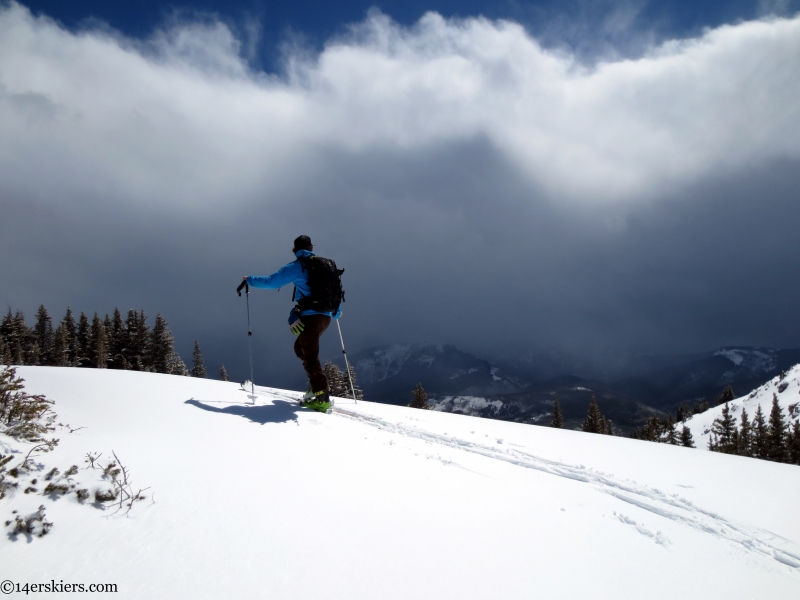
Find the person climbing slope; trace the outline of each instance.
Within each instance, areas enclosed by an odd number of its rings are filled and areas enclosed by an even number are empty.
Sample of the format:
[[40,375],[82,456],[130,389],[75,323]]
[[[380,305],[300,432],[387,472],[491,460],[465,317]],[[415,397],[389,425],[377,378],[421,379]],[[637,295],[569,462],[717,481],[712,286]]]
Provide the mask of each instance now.
[[333,319],[341,317],[341,303],[345,300],[341,284],[341,274],[345,271],[337,269],[335,262],[329,259],[316,256],[313,252],[313,244],[308,236],[302,235],[294,240],[293,252],[297,259],[268,276],[245,276],[242,281],[255,288],[277,289],[289,284],[294,284],[295,288],[292,298],[296,303],[289,316],[289,326],[292,333],[297,336],[294,346],[295,354],[302,360],[305,371],[309,379],[309,389],[303,400],[305,406],[325,413],[331,405],[327,378],[319,361],[319,340]]

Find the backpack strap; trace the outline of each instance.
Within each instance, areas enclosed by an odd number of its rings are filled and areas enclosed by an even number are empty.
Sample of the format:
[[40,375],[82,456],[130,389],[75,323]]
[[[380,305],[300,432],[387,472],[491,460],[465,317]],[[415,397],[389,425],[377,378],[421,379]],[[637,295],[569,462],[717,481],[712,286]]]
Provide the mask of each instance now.
[[[305,258],[297,257],[297,261],[301,264],[301,272],[305,273],[306,271],[306,263],[305,261],[309,258]],[[295,302],[297,290],[297,286],[294,286],[294,288],[291,302]]]

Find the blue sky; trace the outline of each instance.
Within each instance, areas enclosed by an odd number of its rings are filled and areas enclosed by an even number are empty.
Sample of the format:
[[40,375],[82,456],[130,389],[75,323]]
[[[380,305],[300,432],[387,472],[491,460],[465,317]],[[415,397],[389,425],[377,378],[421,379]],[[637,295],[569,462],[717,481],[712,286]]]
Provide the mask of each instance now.
[[32,0],[23,3],[36,13],[49,15],[72,29],[92,24],[91,19],[98,19],[129,36],[145,37],[177,15],[186,18],[212,15],[223,20],[244,37],[252,35],[254,23],[259,33],[256,66],[267,70],[276,70],[281,41],[301,37],[306,44],[318,49],[331,37],[341,33],[348,24],[361,21],[371,8],[377,8],[402,25],[413,25],[426,11],[435,11],[446,17],[469,17],[482,15],[490,19],[509,19],[521,24],[542,42],[585,51],[586,58],[598,50],[598,43],[609,44],[623,52],[631,48],[631,42],[646,34],[649,40],[696,36],[703,28],[755,18],[767,12],[789,14],[800,5],[797,0],[734,0],[723,2],[711,0],[650,2],[633,0],[629,1],[547,0],[532,2],[509,0],[440,0],[428,2],[422,0],[336,1],[269,2],[261,0],[226,2],[211,0],[172,3],[149,0],[119,0],[111,2],[100,0]]
[[[92,314],[135,308],[166,315],[185,359],[198,339],[212,367],[224,362],[235,379],[245,374],[244,303],[233,291],[243,275],[267,275],[290,260],[291,239],[310,234],[317,250],[346,269],[347,300],[342,325],[352,353],[378,344],[425,341],[454,343],[483,357],[559,349],[612,362],[633,353],[695,352],[730,345],[800,347],[795,301],[800,291],[796,225],[800,220],[800,23],[796,0],[755,3],[620,3],[378,4],[382,12],[368,12],[369,4],[194,4],[187,8],[143,2],[0,4],[0,302],[32,316],[41,302],[59,319],[66,307]],[[256,293],[251,299],[262,379],[274,385],[301,385],[286,322],[292,291]],[[335,337],[328,336],[322,357],[339,358]]]

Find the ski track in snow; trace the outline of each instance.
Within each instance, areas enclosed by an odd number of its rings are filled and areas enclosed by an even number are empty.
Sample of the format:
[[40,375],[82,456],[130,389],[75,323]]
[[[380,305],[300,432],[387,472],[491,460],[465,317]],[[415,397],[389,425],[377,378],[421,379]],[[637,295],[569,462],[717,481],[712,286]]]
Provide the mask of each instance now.
[[[502,450],[461,439],[436,434],[335,407],[333,413],[388,432],[464,451],[564,478],[592,485],[596,489],[617,499],[679,524],[730,542],[758,555],[773,559],[785,565],[796,569],[800,568],[800,550],[790,551],[773,546],[769,540],[763,539],[769,532],[749,528],[735,524],[720,515],[696,506],[688,500],[677,495],[668,495],[659,490],[630,482],[623,482],[580,466],[574,466],[543,458],[504,445]],[[666,547],[671,543],[661,532],[653,533],[631,519],[615,512],[615,516],[623,523],[634,526],[639,533]]]

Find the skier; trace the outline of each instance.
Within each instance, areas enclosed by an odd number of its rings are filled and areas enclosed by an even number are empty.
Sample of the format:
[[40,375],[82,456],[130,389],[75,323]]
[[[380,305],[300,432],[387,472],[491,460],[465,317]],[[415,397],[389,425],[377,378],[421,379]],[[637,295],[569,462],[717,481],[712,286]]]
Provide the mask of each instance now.
[[[310,408],[324,412],[331,406],[327,378],[319,361],[319,339],[330,324],[332,318],[337,319],[341,316],[341,303],[343,296],[339,277],[343,271],[338,270],[332,260],[317,257],[313,252],[313,244],[308,236],[302,235],[294,240],[293,252],[297,259],[268,276],[244,276],[243,281],[253,288],[278,289],[291,283],[296,287],[292,298],[298,302],[289,315],[289,326],[292,333],[297,336],[294,346],[295,354],[302,360],[305,371],[309,379],[309,390],[305,395],[302,403]],[[315,293],[312,298],[312,287]]]

